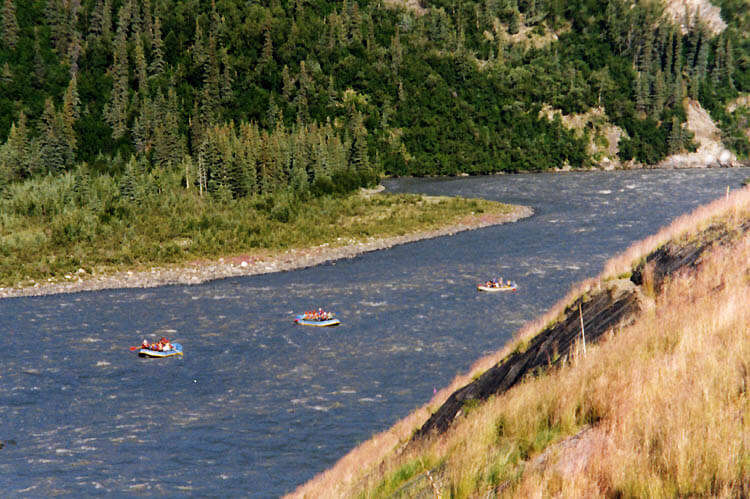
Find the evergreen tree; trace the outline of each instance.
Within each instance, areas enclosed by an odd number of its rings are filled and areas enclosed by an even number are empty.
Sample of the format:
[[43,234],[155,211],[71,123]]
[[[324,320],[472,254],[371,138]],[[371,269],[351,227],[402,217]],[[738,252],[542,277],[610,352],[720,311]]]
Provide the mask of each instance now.
[[260,66],[265,68],[270,66],[273,61],[273,46],[270,27],[268,25],[264,30],[264,42],[259,63],[260,63]]
[[184,141],[179,131],[178,106],[176,93],[174,88],[169,88],[167,101],[160,95],[156,105],[161,112],[160,118],[156,121],[154,133],[154,141],[153,158],[154,164],[165,167],[177,165],[182,159],[185,153]]
[[7,61],[3,65],[2,70],[0,70],[0,82],[4,86],[9,86],[13,81],[14,76],[12,71]]
[[71,77],[76,76],[79,70],[79,66],[78,62],[83,49],[83,44],[81,35],[77,28],[73,28],[71,32],[72,36],[71,42],[68,47],[68,53],[67,55],[69,67],[69,73]]
[[234,79],[234,72],[230,64],[230,60],[229,55],[226,49],[222,49],[221,62],[222,69],[221,72],[221,87],[220,91],[221,97],[221,102],[225,107],[230,106],[234,99],[233,83]]
[[34,39],[33,52],[34,62],[33,83],[36,88],[41,88],[44,86],[46,79],[47,71],[45,62],[42,56],[39,40],[38,28],[34,27]]
[[735,71],[735,67],[733,46],[731,36],[727,36],[724,46],[724,69],[723,74],[726,79],[728,85],[731,90],[735,90],[735,85],[733,80],[733,76]]
[[668,140],[668,149],[670,154],[674,154],[680,152],[683,147],[683,141],[681,128],[678,120],[676,116],[672,118],[671,125],[671,129],[670,134]]
[[514,35],[519,32],[520,20],[520,14],[516,8],[511,11],[510,18],[508,24],[508,34]]
[[74,128],[76,122],[80,116],[80,100],[77,88],[77,77],[74,75],[71,79],[64,95],[63,101],[62,118],[64,125],[65,134],[69,142],[72,144],[76,144],[76,134]]
[[45,107],[41,118],[42,122],[42,133],[39,138],[41,158],[43,168],[52,173],[58,173],[62,171],[72,164],[73,160],[75,144],[70,142],[66,130],[66,126],[62,117],[55,109],[50,97],[45,100]]
[[288,67],[285,65],[282,70],[282,95],[284,100],[287,105],[291,103],[292,98],[292,94],[295,88],[295,81],[291,78]]
[[110,71],[113,81],[112,93],[105,112],[105,118],[112,128],[112,136],[116,141],[124,136],[127,128],[127,120],[129,96],[129,69],[127,50],[127,10],[123,7],[120,11],[114,51],[114,59]]
[[135,47],[134,61],[135,65],[135,74],[138,84],[138,91],[142,99],[149,96],[148,73],[145,54],[144,51],[142,39],[140,36],[136,36],[134,41]]
[[197,67],[202,68],[206,61],[208,56],[208,50],[204,38],[203,31],[196,17],[194,40],[191,52],[194,66]]
[[12,124],[10,130],[8,138],[5,144],[0,147],[0,172],[5,172],[5,180],[9,182],[26,178],[32,174],[32,164],[30,156],[30,139],[25,114],[21,112],[17,122]]
[[142,29],[144,34],[148,40],[152,40],[154,35],[153,23],[152,21],[153,15],[153,11],[150,0],[143,0],[142,9]]
[[391,47],[389,52],[391,56],[392,66],[392,70],[394,74],[398,74],[403,60],[403,53],[400,41],[400,30],[398,25],[395,30],[395,33],[391,41]]
[[652,100],[652,115],[658,120],[663,110],[667,97],[667,88],[662,71],[659,68],[654,77],[654,84]]
[[158,78],[163,74],[165,68],[165,64],[163,50],[163,43],[161,29],[161,23],[159,17],[156,16],[153,25],[153,31],[151,47],[151,61],[148,68],[150,76]]
[[3,45],[11,49],[15,49],[19,38],[19,28],[16,15],[16,10],[14,0],[5,0],[1,13],[2,21],[2,39]]
[[272,94],[269,100],[269,104],[266,117],[266,122],[267,126],[271,129],[275,128],[279,124],[283,124],[283,115],[281,110],[277,104],[275,99]]
[[220,71],[215,38],[210,34],[209,38],[207,55],[203,78],[203,89],[201,101],[201,110],[203,123],[214,124],[218,123],[221,112]]

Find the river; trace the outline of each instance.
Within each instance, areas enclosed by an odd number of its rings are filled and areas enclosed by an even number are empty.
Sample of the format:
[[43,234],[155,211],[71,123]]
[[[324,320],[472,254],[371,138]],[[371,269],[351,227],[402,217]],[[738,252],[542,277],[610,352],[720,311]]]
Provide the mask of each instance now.
[[[445,179],[392,179],[385,182],[389,191],[479,197],[532,206],[536,215],[515,223],[412,243],[302,270],[214,281],[200,285],[114,290],[0,300],[0,443],[0,487],[4,496],[91,495],[177,495],[274,497],[286,493],[328,467],[353,447],[422,405],[479,357],[502,347],[515,331],[560,299],[574,283],[599,273],[607,259],[683,214],[740,186],[749,169],[709,169],[506,175]],[[184,358],[141,359],[128,349],[161,328],[186,348]],[[294,326],[293,314],[319,306],[335,311],[343,325],[330,329]],[[476,283],[499,275],[519,282],[517,294],[477,294]]]

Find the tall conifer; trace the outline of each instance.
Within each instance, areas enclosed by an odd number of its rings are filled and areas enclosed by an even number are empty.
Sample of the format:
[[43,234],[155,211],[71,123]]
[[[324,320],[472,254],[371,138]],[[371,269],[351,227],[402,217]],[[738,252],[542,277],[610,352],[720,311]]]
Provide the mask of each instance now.
[[164,56],[164,52],[160,18],[157,15],[154,20],[151,47],[151,61],[149,65],[149,74],[153,77],[159,77],[163,74],[165,66]]
[[2,20],[2,40],[4,45],[14,50],[19,38],[19,28],[16,15],[16,10],[14,0],[5,0],[3,6],[1,14]]
[[125,8],[121,8],[114,50],[114,59],[110,71],[113,81],[112,93],[105,112],[105,119],[113,130],[112,136],[116,141],[125,135],[127,124],[127,108],[129,100],[129,68],[127,52],[127,12]]

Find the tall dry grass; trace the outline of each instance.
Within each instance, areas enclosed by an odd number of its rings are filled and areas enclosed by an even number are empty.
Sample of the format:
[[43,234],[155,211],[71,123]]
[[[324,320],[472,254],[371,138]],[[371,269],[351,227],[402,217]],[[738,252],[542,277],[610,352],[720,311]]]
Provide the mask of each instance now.
[[459,376],[424,406],[389,429],[353,450],[330,469],[294,491],[294,497],[374,497],[390,494],[406,483],[456,497],[490,494],[533,496],[545,495],[580,496],[618,494],[642,496],[705,495],[750,494],[750,404],[747,391],[750,383],[750,241],[747,235],[736,247],[715,249],[704,260],[699,274],[675,278],[635,324],[618,332],[548,375],[532,379],[464,414],[446,435],[405,447],[412,434],[449,395],[506,356],[519,344],[556,319],[573,299],[616,276],[629,273],[636,263],[668,240],[686,238],[720,219],[731,225],[750,219],[750,192],[746,189],[687,214],[653,236],[636,244],[607,264],[602,275],[579,285],[545,315],[525,326],[505,348],[478,361],[466,375]]

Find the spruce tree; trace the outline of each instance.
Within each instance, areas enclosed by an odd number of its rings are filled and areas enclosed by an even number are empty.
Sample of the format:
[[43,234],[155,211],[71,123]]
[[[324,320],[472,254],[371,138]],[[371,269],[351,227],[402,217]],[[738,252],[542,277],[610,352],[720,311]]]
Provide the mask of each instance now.
[[658,69],[654,77],[654,84],[652,102],[651,108],[653,117],[658,120],[662,113],[667,96],[667,88],[662,71]]
[[395,30],[395,33],[391,41],[391,47],[389,52],[391,56],[392,70],[394,74],[398,74],[400,70],[403,59],[403,52],[400,40],[400,30],[398,25]]
[[203,84],[203,88],[201,102],[201,112],[204,123],[213,124],[217,124],[221,113],[220,71],[215,39],[213,35],[209,35],[208,49],[206,63],[204,67]]
[[229,55],[225,47],[221,52],[221,86],[220,90],[221,98],[221,103],[226,107],[230,107],[234,99],[233,83],[234,79],[234,71],[230,63]]
[[69,73],[71,77],[77,75],[79,70],[79,65],[78,63],[80,56],[83,51],[83,43],[81,34],[75,26],[71,31],[72,35],[72,39],[68,47],[68,52],[67,56],[69,67]]
[[282,68],[282,95],[286,105],[291,104],[292,96],[295,89],[295,81],[291,78],[287,64]]
[[147,39],[150,40],[153,38],[153,24],[152,19],[153,15],[153,11],[150,0],[143,0],[142,11],[142,30]]
[[30,138],[25,115],[22,111],[18,118],[17,122],[11,124],[11,128],[6,143],[0,147],[0,168],[5,171],[6,180],[9,182],[26,178],[31,175],[30,148]]
[[138,92],[140,93],[141,99],[145,98],[149,96],[148,73],[142,38],[141,36],[136,36],[134,41],[135,47],[134,59],[135,67],[135,74],[138,85]]
[[10,85],[13,81],[14,76],[12,71],[7,61],[3,65],[2,70],[0,70],[0,83],[6,87]]
[[270,26],[267,26],[264,30],[264,42],[259,63],[261,67],[265,68],[270,66],[273,61],[273,44],[271,34]]
[[159,113],[159,117],[155,124],[154,135],[153,160],[154,164],[165,167],[169,167],[177,165],[181,160],[185,152],[184,140],[179,131],[178,107],[176,92],[173,87],[168,90],[168,97],[166,102],[161,94],[156,104]]
[[52,173],[59,173],[72,164],[75,143],[70,141],[65,131],[65,125],[61,115],[56,111],[51,98],[47,98],[45,102],[45,107],[41,118],[42,122],[42,133],[39,138],[40,144],[41,159],[43,168]]
[[514,35],[519,32],[520,20],[520,14],[517,9],[513,9],[511,12],[507,30],[509,34]]
[[676,116],[673,116],[671,123],[671,129],[670,134],[668,140],[668,149],[670,154],[675,154],[682,150],[683,146],[683,142],[682,133],[681,129],[680,124]]
[[113,131],[112,136],[116,141],[124,136],[127,128],[127,108],[129,100],[129,68],[127,52],[127,15],[126,8],[121,8],[114,50],[114,59],[110,71],[113,81],[112,93],[105,112],[105,119]]
[[149,73],[151,77],[158,78],[163,74],[165,67],[163,42],[162,38],[160,17],[156,16],[154,21],[151,48],[151,61],[149,65]]
[[2,20],[2,39],[3,45],[11,49],[15,49],[19,39],[19,28],[16,15],[16,10],[14,0],[5,0],[3,6],[1,14]]
[[34,43],[33,48],[34,58],[33,83],[36,88],[42,88],[46,81],[47,70],[45,62],[42,56],[39,40],[38,28],[34,27]]
[[735,90],[735,86],[734,82],[733,77],[735,71],[735,67],[733,47],[731,36],[727,36],[724,47],[724,74],[727,80],[727,83],[731,90]]
[[75,144],[76,140],[76,134],[74,128],[76,122],[80,116],[80,100],[77,88],[77,77],[74,75],[71,79],[65,92],[63,100],[62,119],[65,126],[65,135],[70,143]]

